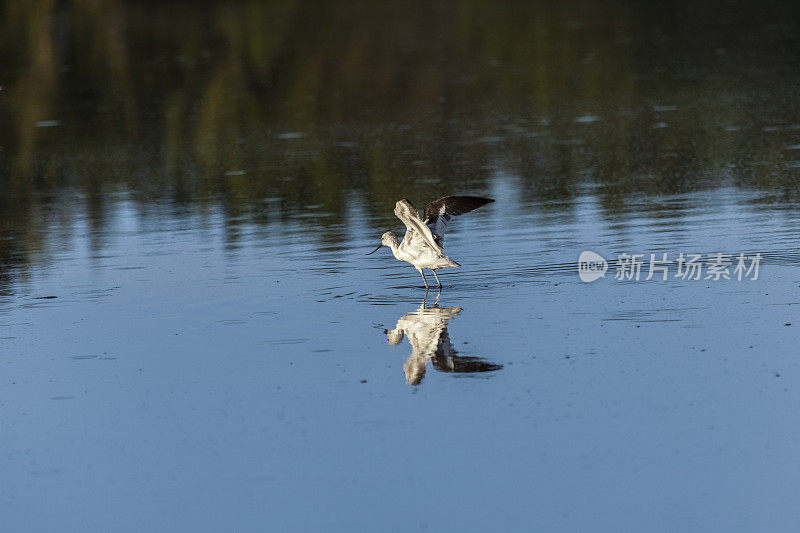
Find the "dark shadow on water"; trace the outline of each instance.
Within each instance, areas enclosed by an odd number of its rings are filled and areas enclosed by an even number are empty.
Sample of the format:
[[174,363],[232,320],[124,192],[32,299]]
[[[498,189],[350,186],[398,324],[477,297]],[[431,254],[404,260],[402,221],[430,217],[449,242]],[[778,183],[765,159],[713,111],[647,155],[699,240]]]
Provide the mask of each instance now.
[[[411,6],[371,2],[109,2],[38,2],[9,0],[0,4],[0,251],[0,296],[9,295],[35,266],[54,260],[78,239],[86,239],[92,255],[103,256],[114,245],[119,214],[128,210],[126,223],[142,229],[181,226],[205,231],[217,216],[225,227],[221,247],[230,258],[248,245],[248,230],[267,246],[283,245],[288,231],[301,236],[322,253],[337,253],[357,234],[393,225],[392,205],[403,196],[415,203],[455,192],[489,196],[505,185],[522,215],[537,213],[546,224],[573,224],[587,200],[613,228],[644,219],[660,230],[672,231],[696,209],[708,213],[725,200],[715,196],[699,204],[694,197],[724,187],[765,193],[754,201],[759,209],[796,213],[800,196],[800,135],[799,4],[781,1],[709,3],[622,0],[612,10],[603,2],[412,2]],[[664,196],[677,195],[677,203],[664,203]]]
[[417,310],[400,317],[394,329],[385,331],[388,342],[393,345],[399,344],[405,336],[411,345],[412,352],[402,367],[408,384],[416,386],[421,384],[426,375],[428,363],[432,364],[433,368],[441,372],[456,374],[468,374],[490,372],[502,369],[503,365],[492,363],[477,357],[460,356],[453,345],[448,332],[449,323],[462,311],[462,307],[439,307],[438,302],[441,293],[437,293],[433,306],[427,306],[428,291]]

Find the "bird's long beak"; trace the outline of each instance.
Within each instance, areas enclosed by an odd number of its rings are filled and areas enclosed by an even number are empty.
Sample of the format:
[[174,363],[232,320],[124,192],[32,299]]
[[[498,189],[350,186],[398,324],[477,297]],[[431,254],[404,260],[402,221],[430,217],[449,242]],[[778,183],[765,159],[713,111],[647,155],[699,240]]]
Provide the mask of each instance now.
[[376,249],[371,252],[365,255],[370,255],[374,253],[383,246],[382,242]]

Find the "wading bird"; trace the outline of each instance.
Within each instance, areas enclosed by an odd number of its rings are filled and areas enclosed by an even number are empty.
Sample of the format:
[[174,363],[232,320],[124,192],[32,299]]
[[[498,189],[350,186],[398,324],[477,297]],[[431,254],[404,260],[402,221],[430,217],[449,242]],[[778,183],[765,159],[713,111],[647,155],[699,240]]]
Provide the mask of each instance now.
[[383,246],[390,247],[395,258],[412,264],[422,276],[427,290],[428,286],[423,270],[426,268],[432,270],[439,287],[442,287],[435,270],[440,268],[459,267],[460,265],[445,255],[442,249],[445,229],[452,216],[464,214],[495,201],[491,199],[468,196],[445,196],[426,205],[422,219],[412,204],[407,199],[402,199],[396,203],[394,214],[406,225],[406,233],[401,244],[392,232],[387,232],[382,235],[381,244],[367,255],[374,253]]
[[426,306],[427,290],[425,297],[418,309],[401,317],[394,329],[384,331],[389,344],[398,345],[405,336],[412,348],[412,352],[403,366],[407,383],[417,386],[421,383],[426,374],[429,361],[436,370],[444,373],[463,374],[490,372],[502,369],[502,365],[492,363],[477,357],[467,357],[459,355],[448,334],[448,325],[461,311],[461,307],[438,307],[439,293],[432,307]]

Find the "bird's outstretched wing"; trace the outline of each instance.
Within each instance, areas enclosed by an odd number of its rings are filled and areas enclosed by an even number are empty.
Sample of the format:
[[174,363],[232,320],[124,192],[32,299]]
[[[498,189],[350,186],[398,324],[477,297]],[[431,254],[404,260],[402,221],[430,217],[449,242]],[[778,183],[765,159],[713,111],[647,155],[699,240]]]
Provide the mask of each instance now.
[[440,247],[443,244],[444,232],[451,217],[467,213],[494,201],[493,199],[469,196],[446,196],[430,203],[426,206],[423,217],[424,224],[429,228],[436,242]]
[[402,199],[396,203],[394,211],[395,215],[403,222],[407,229],[407,232],[404,238],[404,242],[413,243],[416,239],[420,239],[437,251],[442,251],[441,246],[437,244],[436,240],[431,232],[430,228],[424,224],[418,212],[410,202],[406,199]]

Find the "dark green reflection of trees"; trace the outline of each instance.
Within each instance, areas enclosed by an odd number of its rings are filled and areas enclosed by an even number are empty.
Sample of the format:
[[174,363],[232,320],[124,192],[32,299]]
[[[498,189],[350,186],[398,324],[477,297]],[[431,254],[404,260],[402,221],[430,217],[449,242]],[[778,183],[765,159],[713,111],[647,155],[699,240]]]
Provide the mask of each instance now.
[[[562,208],[588,184],[611,218],[632,194],[682,193],[723,185],[764,188],[797,195],[797,153],[785,146],[800,143],[800,88],[798,7],[781,2],[592,2],[579,0],[531,2],[229,2],[126,2],[119,0],[6,0],[0,7],[0,218],[5,239],[0,239],[0,263],[12,262],[38,247],[49,199],[65,190],[79,193],[93,228],[103,227],[111,191],[128,191],[143,209],[155,201],[198,209],[221,204],[231,220],[266,222],[302,211],[307,205],[340,216],[353,197],[366,201],[368,216],[384,222],[395,199],[405,196],[416,202],[453,191],[486,192],[496,175],[512,176],[523,200],[554,200]],[[337,223],[339,216],[308,220],[310,224]],[[265,198],[281,199],[267,210]]]

